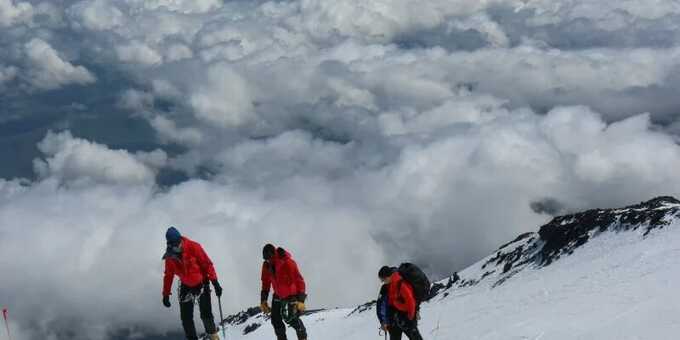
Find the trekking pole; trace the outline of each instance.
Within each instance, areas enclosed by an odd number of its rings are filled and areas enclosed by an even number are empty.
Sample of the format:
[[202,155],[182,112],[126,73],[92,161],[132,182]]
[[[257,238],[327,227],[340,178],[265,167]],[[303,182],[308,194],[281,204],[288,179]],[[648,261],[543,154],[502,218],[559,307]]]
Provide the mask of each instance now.
[[218,296],[218,300],[220,316],[220,325],[222,329],[223,337],[226,340],[226,330],[225,330],[223,314],[222,310],[221,297]]
[[8,322],[8,312],[7,308],[3,308],[2,312],[5,324],[8,337],[9,340],[13,340],[12,339]]

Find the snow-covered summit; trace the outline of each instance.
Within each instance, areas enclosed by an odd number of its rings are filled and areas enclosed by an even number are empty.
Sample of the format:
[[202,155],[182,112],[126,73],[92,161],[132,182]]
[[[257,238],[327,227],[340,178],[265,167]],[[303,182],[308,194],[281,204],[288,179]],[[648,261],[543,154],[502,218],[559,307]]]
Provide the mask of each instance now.
[[[538,232],[525,233],[519,236],[514,240],[501,246],[495,253],[458,274],[454,274],[449,280],[460,286],[465,286],[475,284],[485,279],[494,280],[493,286],[501,284],[523,269],[527,266],[533,266],[540,267],[549,265],[563,256],[573,254],[575,250],[605,232],[639,231],[642,237],[646,236],[655,229],[662,229],[670,225],[680,217],[680,201],[672,197],[658,197],[648,201],[623,208],[613,209],[595,209],[573,214],[556,217],[548,223],[540,227]],[[450,282],[446,287],[452,287]]]
[[[421,333],[427,339],[672,339],[680,332],[680,297],[675,286],[680,276],[680,261],[676,260],[680,250],[680,201],[672,197],[659,197],[649,201],[619,209],[598,209],[557,217],[535,232],[523,234],[480,261],[464,270],[434,284],[432,297],[422,308]],[[354,308],[320,310],[310,312],[303,317],[312,339],[371,339],[378,335],[373,301]],[[274,335],[267,318],[255,307],[228,318],[223,322],[231,338],[268,339]]]

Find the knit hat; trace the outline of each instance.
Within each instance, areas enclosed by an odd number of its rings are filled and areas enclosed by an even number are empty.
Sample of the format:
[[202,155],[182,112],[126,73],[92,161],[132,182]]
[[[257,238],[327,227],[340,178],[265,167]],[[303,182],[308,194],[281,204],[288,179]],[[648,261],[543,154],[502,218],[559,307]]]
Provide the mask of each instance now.
[[168,244],[177,244],[179,243],[181,239],[181,235],[179,231],[174,227],[170,227],[167,231],[165,237],[166,235],[166,240]]
[[264,260],[268,260],[272,258],[274,256],[276,248],[271,244],[266,244],[263,248],[263,258]]
[[384,267],[381,267],[378,273],[379,278],[383,279],[388,277],[392,275],[394,273],[395,269],[395,268],[387,266],[382,266]]

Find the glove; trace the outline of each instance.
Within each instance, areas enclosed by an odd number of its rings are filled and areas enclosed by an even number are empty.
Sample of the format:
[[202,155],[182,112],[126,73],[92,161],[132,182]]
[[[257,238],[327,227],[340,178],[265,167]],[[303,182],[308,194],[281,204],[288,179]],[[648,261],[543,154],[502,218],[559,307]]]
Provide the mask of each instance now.
[[388,332],[390,328],[391,327],[387,324],[382,324],[381,327],[382,330],[386,332]]
[[297,310],[299,313],[303,313],[306,309],[305,303],[303,302],[299,302],[299,301],[295,303],[295,306]]
[[166,295],[167,296],[163,296],[163,298],[162,302],[165,307],[169,308],[171,307],[170,298],[170,297]]
[[221,297],[223,290],[218,281],[217,280],[213,280],[212,283],[214,287],[215,293],[217,297]]
[[262,312],[267,315],[271,313],[271,310],[267,302],[266,301],[262,301],[260,307]]

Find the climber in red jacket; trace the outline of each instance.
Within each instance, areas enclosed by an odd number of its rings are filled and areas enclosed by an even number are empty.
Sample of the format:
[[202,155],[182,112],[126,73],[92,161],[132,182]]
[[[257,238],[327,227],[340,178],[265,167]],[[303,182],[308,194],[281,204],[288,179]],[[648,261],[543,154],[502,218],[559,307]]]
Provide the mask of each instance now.
[[418,319],[417,314],[418,305],[411,284],[402,278],[398,271],[395,268],[384,266],[379,271],[378,275],[382,282],[388,286],[388,305],[394,309],[393,317],[393,321],[387,330],[390,334],[390,340],[400,340],[403,332],[411,340],[423,340],[417,326]]
[[171,307],[170,299],[172,283],[176,274],[180,280],[179,297],[181,318],[186,337],[190,340],[198,339],[193,319],[194,305],[196,299],[198,300],[200,315],[204,325],[206,333],[209,334],[211,340],[219,339],[212,311],[209,282],[213,283],[216,295],[220,298],[222,291],[212,262],[200,244],[182,236],[176,228],[170,227],[166,233],[167,249],[163,259],[165,263],[165,268],[162,293],[164,306]]
[[[263,249],[263,260],[261,279],[262,283],[261,298],[261,310],[267,314],[271,313],[271,321],[278,340],[287,340],[285,322],[289,324],[296,332],[298,340],[307,340],[306,329],[299,315],[305,311],[306,287],[304,279],[301,274],[296,263],[288,252],[281,248],[277,248],[270,244],[266,244]],[[268,304],[269,291],[272,286],[274,291],[271,309]]]

